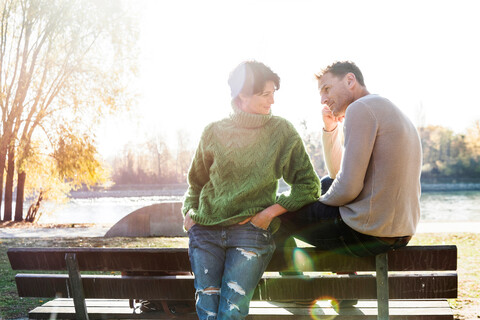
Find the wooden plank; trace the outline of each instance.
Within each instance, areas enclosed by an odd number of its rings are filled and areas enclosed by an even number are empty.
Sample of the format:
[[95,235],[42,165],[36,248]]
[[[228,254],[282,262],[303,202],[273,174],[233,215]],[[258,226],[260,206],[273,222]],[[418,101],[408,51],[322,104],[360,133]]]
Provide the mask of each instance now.
[[[64,257],[67,252],[76,253],[80,271],[190,271],[190,265],[188,257],[188,248],[166,248],[10,248],[7,253],[13,270],[66,270]],[[288,249],[284,252],[280,250],[276,251],[266,271],[285,271],[289,270],[349,272],[354,271],[375,271],[375,257],[369,257],[359,258],[322,251],[312,247]],[[442,271],[457,270],[457,246],[408,246],[388,253],[389,271]],[[286,262],[285,256],[290,257]]]
[[187,249],[169,248],[157,248],[155,249],[147,248],[40,248],[10,248],[7,253],[13,270],[55,270],[59,271],[66,270],[66,266],[64,257],[66,253],[75,253],[81,271],[190,271],[190,264]]
[[[390,307],[403,309],[414,308],[414,309],[419,308],[426,309],[430,308],[435,309],[448,307],[448,301],[444,299],[418,299],[414,300],[402,299],[392,299],[390,302]],[[271,307],[294,308],[304,308],[306,304],[301,304],[293,302],[278,302],[259,300],[252,300],[251,303],[250,308],[267,308]],[[97,306],[122,307],[129,307],[129,299],[85,299],[87,307]],[[43,306],[59,306],[72,307],[74,306],[73,299],[69,298],[57,298],[43,304]],[[377,308],[377,301],[373,299],[371,300],[359,300],[358,304],[354,307],[371,308]],[[329,300],[318,300],[311,303],[321,307],[331,307]]]
[[[303,306],[292,303],[287,304],[261,301],[252,301],[248,320],[258,319],[265,320],[282,318],[283,319],[332,319],[333,316],[337,319],[376,319],[376,301],[359,301],[356,307],[342,309],[339,313],[326,301],[319,301],[311,306]],[[453,314],[446,300],[405,300],[397,301],[393,299],[390,308],[391,319],[425,320],[430,319],[453,319]],[[107,314],[110,318],[125,319],[168,319],[168,316],[160,312],[139,314],[128,307],[128,300],[93,300],[87,299],[87,306],[92,310],[89,314],[91,319],[103,319]],[[37,319],[46,318],[53,313],[58,318],[74,319],[75,314],[72,299],[55,299],[32,311],[29,315],[31,319]],[[186,319],[196,319],[196,314],[182,314],[177,318]]]
[[388,271],[388,257],[387,253],[383,253],[376,256],[376,284],[378,307],[378,320],[389,320],[389,294]]
[[396,250],[388,252],[388,261],[389,271],[442,271],[457,270],[457,247],[454,245],[448,245],[442,246],[409,246]]
[[[313,297],[334,297],[339,300],[360,299],[376,299],[376,280],[374,276],[370,275],[360,275],[356,276],[346,275],[339,275],[337,276],[322,276],[302,279],[302,276],[266,277],[261,279],[256,293],[260,300],[283,300],[287,299],[300,300],[307,300]],[[414,299],[457,298],[457,273],[434,273],[432,274],[394,274],[389,276],[389,295],[391,299]]]
[[[272,276],[262,278],[254,295],[254,299],[263,300],[310,300],[314,297],[334,297],[339,300],[346,299],[376,299],[376,284],[374,275],[361,275],[355,276],[339,275],[311,277],[301,276]],[[190,300],[194,298],[193,276],[138,277],[132,276],[103,276],[83,275],[82,281],[86,298],[112,298],[124,299],[128,298],[147,299],[183,300]],[[415,299],[457,298],[457,273],[452,273],[427,274],[394,274],[389,277],[389,294],[391,299]],[[16,280],[19,296],[26,297],[72,297],[68,287],[68,275],[40,275],[18,274]]]
[[74,253],[67,253],[65,257],[66,262],[69,274],[69,282],[72,293],[74,300],[75,309],[77,316],[77,320],[89,320],[85,302],[85,298],[82,283],[81,276],[79,270],[77,261]]
[[[92,319],[144,319],[172,319],[171,315],[163,312],[156,312],[144,313],[134,312],[130,307],[111,308],[107,306],[103,307],[89,307],[89,318]],[[76,319],[76,315],[73,307],[46,307],[42,306],[36,308],[29,313],[29,319],[49,319],[53,314],[56,319]],[[184,319],[199,319],[195,313],[190,313],[188,314],[183,314],[177,318]]]

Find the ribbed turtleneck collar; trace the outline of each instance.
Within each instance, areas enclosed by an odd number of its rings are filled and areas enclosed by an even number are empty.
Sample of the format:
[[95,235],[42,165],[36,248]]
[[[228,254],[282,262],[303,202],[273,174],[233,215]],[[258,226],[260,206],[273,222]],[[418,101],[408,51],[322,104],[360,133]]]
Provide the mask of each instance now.
[[233,122],[240,127],[247,128],[256,128],[264,126],[272,117],[271,111],[268,115],[248,113],[242,110],[232,101],[232,107],[233,111],[230,116]]

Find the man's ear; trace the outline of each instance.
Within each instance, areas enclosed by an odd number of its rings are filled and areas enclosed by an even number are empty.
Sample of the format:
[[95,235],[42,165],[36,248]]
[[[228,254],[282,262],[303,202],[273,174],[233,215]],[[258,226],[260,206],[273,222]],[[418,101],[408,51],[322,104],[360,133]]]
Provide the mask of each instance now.
[[345,77],[348,88],[352,89],[355,85],[357,81],[356,80],[356,76],[352,73],[347,73]]

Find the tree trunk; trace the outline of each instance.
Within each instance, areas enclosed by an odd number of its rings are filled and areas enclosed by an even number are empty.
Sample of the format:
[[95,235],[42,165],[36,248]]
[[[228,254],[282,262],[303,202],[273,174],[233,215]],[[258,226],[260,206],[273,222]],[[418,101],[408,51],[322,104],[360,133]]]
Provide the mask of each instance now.
[[[4,174],[6,159],[6,154],[4,154],[0,152],[0,210],[2,205],[3,199],[3,188]],[[3,217],[2,221],[5,220],[5,217]],[[1,217],[1,213],[0,211],[0,215]]]
[[4,216],[4,220],[8,221],[12,221],[12,211],[13,189],[13,184],[15,169],[15,151],[14,146],[10,146],[8,151],[8,155],[7,174],[5,188]]
[[23,219],[23,212],[24,194],[26,177],[26,173],[27,172],[23,171],[18,174],[17,192],[16,201],[15,217],[15,221],[22,221]]

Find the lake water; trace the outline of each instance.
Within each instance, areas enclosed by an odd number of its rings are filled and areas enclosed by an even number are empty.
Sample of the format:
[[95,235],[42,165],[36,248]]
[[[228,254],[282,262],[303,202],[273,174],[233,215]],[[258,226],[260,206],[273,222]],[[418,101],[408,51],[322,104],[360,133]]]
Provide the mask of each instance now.
[[[131,212],[146,206],[167,201],[180,201],[185,190],[185,186],[155,187],[148,187],[142,186],[137,188],[121,189],[99,192],[78,192],[72,193],[72,198],[68,203],[61,205],[55,205],[51,203],[45,203],[43,209],[54,213],[41,216],[39,223],[90,223],[113,224]],[[447,191],[428,191],[422,193],[421,204],[421,220],[425,222],[430,221],[440,222],[447,221],[463,222],[468,221],[480,221],[480,189],[473,188],[477,190]],[[429,188],[429,190],[446,189],[444,188]],[[455,190],[455,186],[451,186],[447,189]]]

